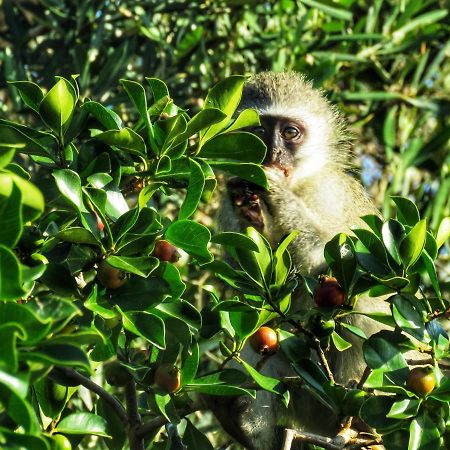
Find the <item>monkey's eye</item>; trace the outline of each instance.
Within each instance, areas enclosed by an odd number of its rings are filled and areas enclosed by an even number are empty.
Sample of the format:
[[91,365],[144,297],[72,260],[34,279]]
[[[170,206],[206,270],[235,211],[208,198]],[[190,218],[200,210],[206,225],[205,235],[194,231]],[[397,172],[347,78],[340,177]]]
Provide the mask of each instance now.
[[260,126],[257,126],[253,128],[252,127],[251,132],[254,134],[260,137],[265,135],[266,131],[264,127]]
[[301,136],[302,133],[300,129],[296,127],[292,126],[286,126],[281,132],[283,139],[288,140],[292,140],[297,138]]

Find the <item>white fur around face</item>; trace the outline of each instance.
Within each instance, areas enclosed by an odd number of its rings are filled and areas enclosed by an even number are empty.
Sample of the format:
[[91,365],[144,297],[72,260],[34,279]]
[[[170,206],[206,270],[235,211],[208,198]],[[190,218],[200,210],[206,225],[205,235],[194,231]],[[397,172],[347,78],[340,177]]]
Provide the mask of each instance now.
[[293,108],[282,107],[275,105],[268,109],[261,109],[258,111],[262,116],[266,115],[290,118],[304,125],[305,131],[304,139],[300,150],[296,156],[297,163],[295,172],[292,175],[292,182],[294,185],[300,180],[311,176],[319,172],[330,160],[331,147],[330,122],[332,118],[319,114],[310,111],[307,104]]

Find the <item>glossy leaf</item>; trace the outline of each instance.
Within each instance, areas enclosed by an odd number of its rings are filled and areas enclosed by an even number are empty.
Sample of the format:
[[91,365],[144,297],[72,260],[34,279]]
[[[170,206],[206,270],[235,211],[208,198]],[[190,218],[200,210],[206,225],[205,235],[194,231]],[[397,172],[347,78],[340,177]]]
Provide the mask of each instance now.
[[139,156],[146,156],[146,146],[144,141],[141,136],[136,133],[136,132],[129,128],[126,127],[119,130],[109,130],[99,134],[93,136],[93,138],[111,146],[114,146],[120,149]]
[[207,249],[207,245],[210,241],[211,235],[208,229],[204,226],[196,222],[189,220],[180,220],[171,224],[166,231],[164,236],[170,243],[182,249],[188,253],[202,264],[212,261],[213,257]]
[[399,248],[399,253],[403,263],[406,269],[412,266],[419,258],[424,248],[426,240],[426,219],[423,219],[416,224],[407,235],[401,242]]
[[25,104],[36,112],[40,111],[39,110],[39,105],[42,100],[44,95],[40,87],[35,83],[28,81],[9,81],[8,83],[16,87],[19,92],[20,97],[21,97]]
[[106,422],[102,417],[91,413],[83,412],[78,413],[72,413],[62,419],[57,425],[54,431],[57,432],[72,435],[94,435],[106,437],[109,437],[106,431]]
[[218,133],[223,130],[227,123],[231,118],[234,112],[238,106],[241,99],[243,87],[245,81],[245,77],[237,75],[228,78],[216,84],[209,92],[205,100],[205,108],[216,108],[222,111],[226,114],[226,118],[220,122],[210,127],[206,130],[202,130],[200,137],[201,142],[205,142]]
[[8,248],[0,244],[0,299],[5,301],[16,301],[21,298],[25,293],[22,287],[22,278],[19,263],[14,253]]
[[194,160],[190,158],[189,163],[191,173],[190,171],[189,183],[186,196],[184,201],[180,209],[179,214],[179,220],[187,219],[192,216],[195,212],[197,208],[201,198],[205,184],[205,177],[201,168],[199,164]]
[[40,103],[39,108],[39,113],[46,124],[59,136],[68,128],[78,99],[75,91],[71,83],[64,78],[60,77],[59,78],[55,85],[49,90]]
[[266,148],[263,142],[253,134],[242,131],[223,134],[217,136],[206,143],[201,149],[197,156],[203,158],[208,158],[212,160],[231,160],[243,162],[260,163],[265,159]]
[[123,313],[123,325],[125,329],[145,339],[158,348],[164,349],[166,345],[165,340],[165,328],[164,323],[160,318],[153,314],[143,311],[141,312],[138,311],[132,312]]
[[0,244],[13,249],[16,245],[22,232],[23,226],[22,218],[21,197],[22,197],[20,189],[15,185],[13,185],[12,191],[10,196],[2,201],[0,199]]
[[24,222],[35,219],[41,215],[44,210],[45,203],[44,198],[40,190],[35,185],[12,172],[0,172],[0,201],[4,198],[11,197],[13,190],[13,186],[17,186],[21,193],[21,199],[23,207],[22,212]]
[[423,413],[412,420],[409,428],[410,434],[410,438],[408,448],[408,450],[437,450],[441,449],[441,434],[437,426],[425,410]]

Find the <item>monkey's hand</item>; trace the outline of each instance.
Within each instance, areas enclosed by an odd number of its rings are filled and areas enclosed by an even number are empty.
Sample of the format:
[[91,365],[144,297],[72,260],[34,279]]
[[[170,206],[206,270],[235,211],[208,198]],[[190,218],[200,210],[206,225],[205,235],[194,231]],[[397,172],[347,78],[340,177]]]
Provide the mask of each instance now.
[[232,204],[239,217],[245,220],[250,225],[254,227],[261,233],[264,228],[265,223],[261,206],[261,201],[259,193],[261,188],[247,181],[235,177],[229,180],[227,184],[228,193]]

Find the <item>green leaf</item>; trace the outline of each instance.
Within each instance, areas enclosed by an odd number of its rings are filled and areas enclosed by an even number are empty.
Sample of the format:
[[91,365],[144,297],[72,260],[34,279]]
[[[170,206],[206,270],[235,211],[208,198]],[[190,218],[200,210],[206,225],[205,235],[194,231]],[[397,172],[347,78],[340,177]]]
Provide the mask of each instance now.
[[54,430],[56,432],[72,435],[95,435],[105,437],[110,437],[106,432],[106,422],[102,417],[91,413],[83,412],[78,413],[72,413],[62,419]]
[[108,130],[112,129],[119,130],[123,128],[123,123],[119,116],[112,110],[95,101],[88,101],[83,104],[81,108],[85,110],[91,114]]
[[408,371],[408,366],[399,348],[394,344],[381,337],[374,335],[363,343],[363,348],[364,358],[368,366],[372,369],[382,369],[386,371],[398,372],[399,380],[400,380],[398,384],[403,384],[405,377],[405,375]]
[[165,340],[165,328],[164,323],[160,318],[155,315],[145,311],[136,311],[134,312],[122,312],[123,320],[123,325],[125,329],[145,339],[158,348],[165,349],[166,345]]
[[202,433],[187,419],[185,419],[187,423],[183,437],[183,443],[187,446],[187,450],[214,450],[214,448],[206,436]]
[[99,245],[99,241],[92,233],[92,232],[84,228],[78,227],[69,227],[57,233],[56,237],[66,242],[70,242],[80,244]]
[[437,450],[441,449],[441,434],[434,421],[430,418],[429,413],[425,410],[423,413],[412,420],[409,428],[410,436],[408,450]]
[[356,260],[355,249],[352,239],[344,233],[340,233],[325,245],[324,253],[326,261],[332,270],[333,274],[335,275],[342,287],[348,293],[355,273],[357,262]]
[[205,177],[200,165],[194,160],[190,158],[189,163],[191,173],[190,171],[189,183],[186,196],[184,201],[180,208],[179,215],[179,220],[187,219],[194,214],[200,201],[203,191],[205,184]]
[[133,273],[142,277],[146,278],[157,268],[159,264],[159,260],[157,258],[150,256],[139,256],[131,257],[111,255],[106,258],[106,262],[112,266],[122,270],[126,272]]
[[257,244],[258,250],[257,252],[253,252],[267,285],[270,284],[270,280],[272,272],[272,259],[273,257],[271,248],[269,242],[265,239],[263,235],[258,232],[255,228],[251,227],[246,229],[246,234]]
[[47,442],[44,438],[33,435],[14,432],[4,427],[0,427],[0,433],[1,439],[5,439],[5,441],[0,440],[0,443],[6,442],[8,445],[5,450],[27,449],[40,450],[49,450]]
[[[203,145],[197,156],[203,158],[208,158],[214,160],[232,160],[241,162],[262,163],[266,153],[266,147],[263,141],[253,134],[248,132],[238,131],[237,132],[221,134],[213,138]],[[207,162],[212,164],[212,161]]]
[[40,87],[36,83],[28,81],[8,81],[8,83],[16,87],[18,91],[20,96],[26,105],[32,109],[36,112],[40,111],[39,110],[39,105],[43,99],[44,95]]
[[79,213],[84,213],[88,212],[84,205],[82,197],[81,182],[80,176],[75,172],[69,169],[62,169],[53,172],[53,176],[55,179],[58,188],[62,195],[77,209]]
[[315,0],[304,0],[304,4],[310,6],[311,8],[315,8],[323,12],[327,15],[334,18],[339,20],[350,21],[353,19],[353,15],[351,11],[341,8],[334,7],[324,2]]
[[352,344],[344,339],[339,334],[334,331],[331,335],[331,338],[337,350],[341,352],[346,350],[352,346]]
[[44,198],[40,190],[35,185],[12,172],[0,172],[0,201],[4,198],[9,198],[12,194],[14,185],[21,191],[22,210],[23,220],[25,222],[35,219],[41,215],[44,210],[45,205]]
[[72,117],[78,98],[74,88],[70,82],[64,78],[60,77],[56,83],[47,93],[42,100],[39,106],[39,112],[44,122],[60,137],[68,127],[71,121]]
[[130,128],[126,127],[119,130],[109,130],[93,136],[93,139],[98,140],[108,145],[113,146],[130,153],[140,156],[146,156],[146,146],[142,137]]
[[421,404],[421,400],[415,399],[409,399],[405,399],[399,400],[394,403],[393,404],[386,417],[394,419],[405,419],[416,416],[419,410]]
[[34,350],[23,355],[23,359],[30,361],[36,361],[54,365],[72,367],[90,371],[90,363],[85,352],[80,348],[73,345],[63,344],[55,344],[51,343],[47,344],[42,343],[41,346]]
[[158,408],[162,415],[166,418],[168,422],[176,424],[180,423],[180,419],[177,412],[171,396],[168,393],[161,390],[155,390],[154,395],[155,402]]
[[295,231],[289,234],[279,245],[276,250],[274,255],[275,263],[275,278],[273,281],[275,285],[279,286],[284,284],[291,269],[292,264],[292,260],[289,252],[287,248],[290,243],[297,237],[299,233]]
[[193,24],[177,43],[175,51],[175,55],[179,58],[181,58],[189,54],[198,44],[202,37],[204,32],[204,28],[196,24]]
[[251,182],[262,187],[267,190],[269,186],[264,170],[259,166],[252,163],[223,162],[222,162],[208,160],[208,163],[213,169],[220,170],[232,175],[238,176],[238,177]]
[[398,249],[398,244],[402,241],[406,234],[403,226],[397,220],[391,219],[383,225],[382,230],[382,236],[385,247],[389,254],[394,260],[397,264],[401,265],[401,258]]
[[16,372],[18,368],[18,352],[16,346],[17,338],[24,340],[26,337],[26,332],[19,324],[10,322],[0,325],[0,367],[4,367],[13,372]]
[[239,129],[253,126],[260,125],[259,112],[253,109],[244,109],[239,115],[226,130],[227,133],[238,130]]
[[243,311],[235,311],[229,312],[229,319],[232,326],[236,334],[241,341],[243,341],[255,332],[258,326],[259,316],[257,310]]
[[29,375],[14,375],[0,368],[0,384],[7,388],[10,391],[20,398],[25,399],[28,394],[29,387],[28,378]]
[[197,342],[193,342],[195,343],[191,346],[191,355],[188,354],[185,360],[181,369],[181,379],[184,384],[189,384],[195,377],[198,369],[199,363],[199,346]]
[[399,249],[399,253],[402,260],[403,264],[406,269],[410,268],[419,258],[424,248],[426,240],[427,235],[426,222],[426,218],[418,222],[400,243]]
[[235,75],[223,80],[215,85],[209,92],[205,100],[205,104],[204,108],[218,108],[226,114],[226,118],[222,121],[200,132],[200,141],[203,143],[224,129],[230,119],[241,101],[243,87],[246,79],[244,76]]
[[190,327],[196,331],[201,327],[201,316],[197,309],[187,301],[181,299],[177,299],[176,301],[171,302],[167,302],[161,303],[150,311],[160,316],[160,317],[164,319],[168,317],[176,318],[182,321]]
[[411,226],[412,227],[416,225],[420,220],[419,212],[416,205],[410,200],[404,197],[392,196],[391,198],[395,203],[397,207],[397,215],[398,219],[402,224]]
[[269,377],[260,373],[249,364],[242,360],[241,359],[241,363],[253,379],[261,388],[278,396],[280,396],[284,404],[287,406],[289,402],[289,392],[283,383],[279,380],[275,378]]
[[22,298],[25,293],[22,287],[22,277],[19,262],[13,252],[5,246],[0,244],[0,300],[7,301],[16,301],[21,298]]
[[154,132],[153,128],[148,111],[147,102],[145,91],[142,85],[136,82],[128,80],[122,79],[121,82],[125,90],[132,101],[134,105],[138,111],[147,129],[149,142],[152,149],[156,152],[156,147],[154,139]]
[[37,137],[47,138],[47,134],[37,132],[36,130],[30,129],[22,125],[12,123],[0,122],[0,149],[13,149],[17,152],[32,155],[48,157],[52,157],[47,148],[38,141]]
[[254,251],[258,252],[258,247],[256,243],[248,236],[241,233],[231,232],[224,232],[213,235],[210,242],[234,248],[240,248],[246,250]]
[[403,423],[397,419],[388,418],[387,415],[391,409],[396,400],[394,396],[388,396],[378,395],[376,396],[370,397],[365,401],[360,410],[361,418],[370,426],[374,428],[381,433],[391,431],[401,427]]
[[[28,306],[10,302],[12,303],[0,303],[0,323],[4,324],[9,323],[13,323],[20,327],[24,334],[21,339],[26,345],[34,345],[43,339],[49,331],[51,327],[51,324],[49,320],[45,321],[38,317]],[[0,271],[3,275],[3,270]]]
[[440,248],[450,237],[450,217],[444,217],[439,225],[437,233],[436,238],[437,247]]
[[0,202],[0,244],[10,248],[14,248],[19,240],[23,229],[21,201],[21,190],[15,185],[13,185],[12,191],[10,196],[4,200]]
[[390,299],[392,312],[392,315],[397,325],[404,331],[420,341],[429,342],[429,337],[425,333],[425,324],[423,319],[422,310],[423,308],[415,297],[400,294],[394,296]]
[[195,379],[188,384],[184,385],[185,389],[207,394],[224,396],[235,395],[249,395],[255,399],[255,391],[252,389],[247,389],[240,386],[242,384],[247,381],[248,377],[243,371],[235,369],[224,369]]
[[145,79],[148,83],[151,89],[154,103],[155,103],[162,99],[166,97],[169,97],[169,92],[167,87],[165,83],[161,80],[157,78],[145,77]]
[[170,225],[167,229],[164,236],[171,244],[184,250],[197,260],[201,265],[213,261],[213,255],[208,251],[207,246],[211,237],[209,230],[204,226],[196,222],[189,220],[178,220]]
[[189,120],[186,125],[186,129],[174,139],[170,147],[172,147],[186,140],[190,137],[194,135],[202,130],[211,126],[215,124],[223,121],[227,116],[224,112],[216,108],[207,108],[202,110]]
[[60,413],[61,413],[65,406],[67,398],[68,390],[67,386],[63,386],[56,383],[48,377],[43,377],[33,384],[39,405],[45,415],[46,416],[53,419],[57,419]]
[[15,148],[1,147],[0,145],[0,169],[1,169],[9,165],[11,165],[10,164],[14,157],[16,152]]

